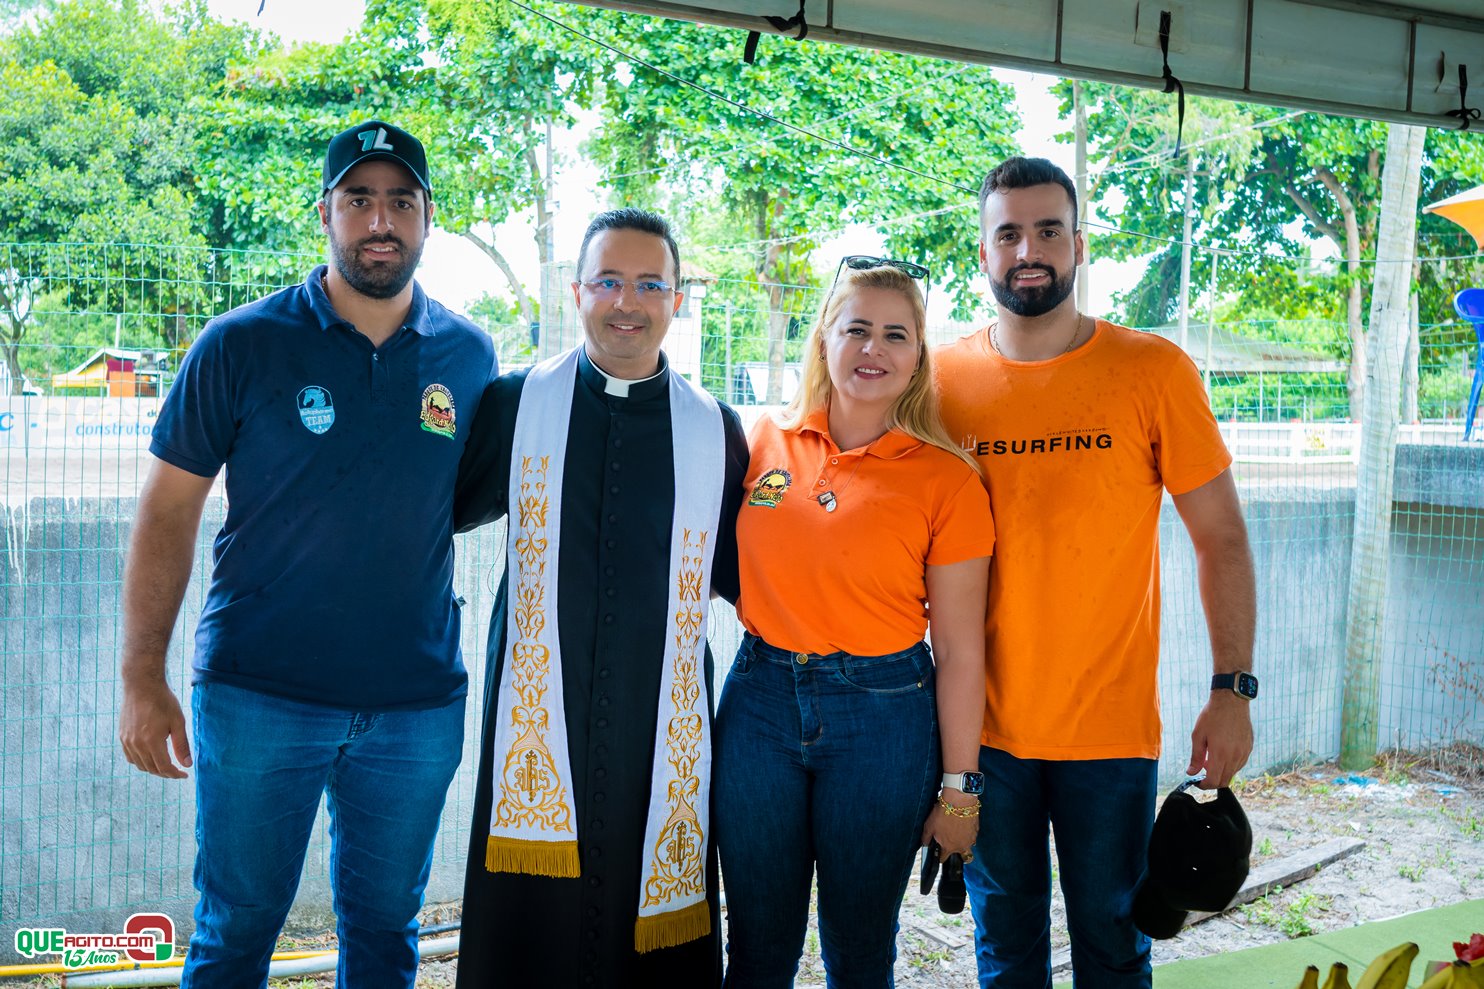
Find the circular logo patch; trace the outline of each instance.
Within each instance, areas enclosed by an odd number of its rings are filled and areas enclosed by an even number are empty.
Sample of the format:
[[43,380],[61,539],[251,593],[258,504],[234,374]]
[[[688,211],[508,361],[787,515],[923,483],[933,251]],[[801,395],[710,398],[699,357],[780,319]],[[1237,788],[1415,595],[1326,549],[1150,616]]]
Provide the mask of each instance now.
[[757,481],[748,499],[748,506],[773,508],[778,506],[792,481],[791,474],[785,469],[777,468],[765,472]]

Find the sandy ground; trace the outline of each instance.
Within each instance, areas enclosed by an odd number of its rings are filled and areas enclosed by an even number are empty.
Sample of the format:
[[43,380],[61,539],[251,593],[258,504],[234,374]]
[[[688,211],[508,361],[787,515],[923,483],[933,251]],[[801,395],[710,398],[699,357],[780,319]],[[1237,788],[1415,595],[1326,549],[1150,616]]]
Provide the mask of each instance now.
[[[1328,765],[1245,781],[1237,789],[1254,832],[1254,864],[1303,851],[1337,837],[1360,837],[1365,848],[1295,885],[1191,927],[1173,939],[1154,943],[1154,964],[1239,950],[1484,896],[1484,749],[1462,745],[1426,756],[1395,755],[1368,772],[1352,775]],[[971,923],[968,913],[952,916],[939,912],[935,897],[921,897],[912,886],[902,907],[896,984],[903,989],[969,989],[976,986]],[[457,955],[423,962],[417,989],[451,989],[455,983]],[[816,930],[810,929],[797,983],[801,988],[825,985]],[[326,989],[335,985],[332,976],[271,980],[273,989]],[[1065,949],[1067,938],[1058,891],[1053,906],[1053,949]],[[283,941],[285,950],[333,945],[333,936]],[[4,986],[56,987],[56,977],[0,981]],[[438,923],[456,919],[456,907],[430,910],[425,922]],[[1457,940],[1466,940],[1471,931],[1448,932]]]
[[[1296,853],[1340,836],[1365,840],[1364,849],[1284,891],[1188,928],[1174,939],[1154,943],[1154,964],[1226,952],[1393,917],[1413,911],[1484,896],[1484,750],[1461,748],[1427,758],[1399,757],[1354,778],[1330,765],[1247,781],[1237,789],[1254,831],[1254,863]],[[913,885],[902,908],[896,983],[904,989],[968,989],[976,986],[970,915],[944,915],[938,910],[935,897],[921,897]],[[797,986],[824,986],[816,932],[810,929]],[[418,982],[419,989],[452,987],[457,958],[424,964]],[[1053,951],[1068,945],[1058,891],[1053,916]],[[1470,932],[1458,931],[1455,939],[1466,940]]]

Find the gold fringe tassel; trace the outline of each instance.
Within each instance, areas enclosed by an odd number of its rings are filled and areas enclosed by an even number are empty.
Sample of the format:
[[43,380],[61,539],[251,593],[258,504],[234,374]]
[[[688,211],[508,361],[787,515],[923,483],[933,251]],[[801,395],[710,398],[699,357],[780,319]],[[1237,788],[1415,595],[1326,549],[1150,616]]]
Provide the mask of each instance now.
[[488,838],[485,863],[487,871],[517,873],[563,878],[577,877],[581,874],[577,841],[547,842],[492,836]]
[[687,943],[710,934],[711,930],[710,910],[706,899],[683,908],[655,915],[638,916],[635,927],[635,950],[640,953]]

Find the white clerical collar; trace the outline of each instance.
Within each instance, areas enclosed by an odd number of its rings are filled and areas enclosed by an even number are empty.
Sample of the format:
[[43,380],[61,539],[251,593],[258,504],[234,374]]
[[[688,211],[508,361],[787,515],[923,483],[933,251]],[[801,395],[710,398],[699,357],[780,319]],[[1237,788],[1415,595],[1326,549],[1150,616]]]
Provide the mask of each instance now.
[[624,379],[611,375],[588,356],[588,360],[594,368],[601,374],[605,381],[604,394],[616,397],[627,398],[632,387],[656,379],[666,372],[666,362],[661,357],[659,369],[655,374],[642,379]]

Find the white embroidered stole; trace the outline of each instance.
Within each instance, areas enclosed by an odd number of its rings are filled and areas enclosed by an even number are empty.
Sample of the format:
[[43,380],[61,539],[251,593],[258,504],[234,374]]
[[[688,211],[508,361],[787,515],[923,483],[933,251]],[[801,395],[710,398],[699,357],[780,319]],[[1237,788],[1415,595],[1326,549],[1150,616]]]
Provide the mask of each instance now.
[[[581,875],[563,696],[557,600],[562,478],[579,352],[575,349],[534,367],[526,379],[518,409],[511,458],[506,646],[495,719],[494,786],[486,869],[565,877]],[[675,488],[668,587],[667,620],[635,947],[639,952],[683,943],[711,932],[704,879],[709,829],[710,749],[709,709],[703,676],[710,582],[725,475],[725,433],[716,400],[672,371],[669,378]]]
[[703,677],[712,570],[725,476],[725,434],[719,406],[711,396],[672,371],[670,385],[675,487],[664,663],[661,680],[639,910],[635,931],[635,949],[641,952],[684,943],[711,932],[705,885],[707,850],[710,841],[709,810],[711,748],[708,697]]
[[579,858],[559,650],[556,567],[560,548],[560,510],[565,452],[578,357],[575,350],[535,366],[529,374],[520,397],[512,448],[508,514],[506,638],[492,753],[494,771],[490,833],[486,854],[486,869],[563,877],[579,876]]

